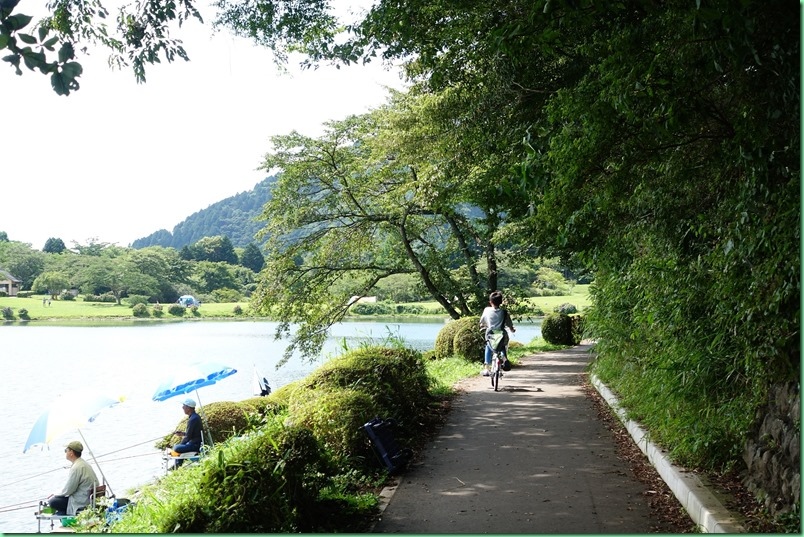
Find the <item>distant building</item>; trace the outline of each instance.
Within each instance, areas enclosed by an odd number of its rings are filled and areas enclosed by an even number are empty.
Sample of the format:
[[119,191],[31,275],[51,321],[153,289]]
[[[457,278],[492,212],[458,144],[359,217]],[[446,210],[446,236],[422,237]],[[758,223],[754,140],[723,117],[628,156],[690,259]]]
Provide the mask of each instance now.
[[5,293],[7,296],[16,297],[20,289],[22,282],[23,281],[15,277],[8,272],[0,268],[0,293]]

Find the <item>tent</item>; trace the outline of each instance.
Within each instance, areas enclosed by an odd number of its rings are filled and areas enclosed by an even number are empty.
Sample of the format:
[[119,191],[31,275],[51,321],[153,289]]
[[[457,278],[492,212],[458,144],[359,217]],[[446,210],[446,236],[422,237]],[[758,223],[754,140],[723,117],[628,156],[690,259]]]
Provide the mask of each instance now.
[[177,303],[186,307],[199,306],[200,302],[195,299],[192,295],[183,295],[178,299]]

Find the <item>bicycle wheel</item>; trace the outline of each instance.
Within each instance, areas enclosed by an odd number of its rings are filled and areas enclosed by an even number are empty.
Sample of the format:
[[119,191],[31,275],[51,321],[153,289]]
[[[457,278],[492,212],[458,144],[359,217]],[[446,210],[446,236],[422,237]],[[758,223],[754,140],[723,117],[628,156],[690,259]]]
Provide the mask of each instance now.
[[495,391],[498,391],[499,387],[500,369],[500,363],[498,354],[494,353],[492,361],[491,379],[491,383]]

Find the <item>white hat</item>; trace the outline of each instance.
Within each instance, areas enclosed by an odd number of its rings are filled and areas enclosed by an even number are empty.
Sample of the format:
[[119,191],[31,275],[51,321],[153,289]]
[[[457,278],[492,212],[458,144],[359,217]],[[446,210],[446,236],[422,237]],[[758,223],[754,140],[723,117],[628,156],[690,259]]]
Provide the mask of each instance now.
[[183,405],[191,408],[195,408],[196,407],[196,403],[193,399],[189,399],[189,398],[185,400],[184,399]]

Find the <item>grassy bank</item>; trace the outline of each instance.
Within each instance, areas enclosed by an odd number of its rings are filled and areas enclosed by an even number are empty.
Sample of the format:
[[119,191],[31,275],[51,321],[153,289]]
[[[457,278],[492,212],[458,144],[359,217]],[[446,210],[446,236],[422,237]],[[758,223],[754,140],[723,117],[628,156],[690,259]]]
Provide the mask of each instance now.
[[[119,320],[129,320],[134,318],[132,307],[127,304],[108,303],[85,302],[80,297],[72,301],[52,300],[48,303],[49,296],[35,295],[27,298],[13,297],[0,297],[0,310],[7,307],[13,309],[15,322],[21,320],[19,313],[21,309],[27,310],[28,320],[34,321],[85,320],[102,320],[106,319]],[[249,303],[245,301],[236,303],[203,303],[194,314],[189,308],[181,317],[168,313],[169,304],[162,304],[163,313],[160,318],[151,314],[137,319],[159,319],[166,320],[188,318],[212,319],[227,318],[246,318],[251,316]],[[576,285],[569,296],[541,297],[534,297],[527,299],[530,304],[539,308],[546,313],[552,312],[556,306],[566,303],[572,303],[580,312],[589,307],[591,303],[587,285]],[[439,306],[436,302],[418,302],[409,305],[424,307],[429,310],[437,310]],[[354,315],[355,318],[375,316]],[[241,313],[234,312],[239,306]],[[150,304],[149,311],[153,309]]]
[[[27,310],[29,319],[35,321],[97,319],[134,319],[132,307],[126,304],[107,303],[85,302],[80,298],[71,301],[67,300],[52,300],[48,303],[48,296],[36,295],[28,298],[10,297],[0,297],[0,309],[10,307],[14,313],[14,320],[20,320],[19,310],[23,309]],[[247,301],[239,303],[214,303],[202,304],[198,309],[197,317],[222,318],[231,318],[247,316],[249,309]],[[190,310],[185,310],[183,317],[170,314],[167,310],[170,304],[163,304],[163,314],[160,319],[171,319],[190,318],[195,317]],[[234,310],[239,305],[244,313],[238,316]],[[150,315],[144,319],[156,318]]]
[[[273,392],[270,396],[239,402],[259,411],[237,435],[216,443],[212,452],[197,465],[182,468],[142,488],[135,505],[110,531],[124,533],[181,531],[194,533],[211,532],[365,532],[376,517],[380,491],[389,477],[377,462],[359,426],[375,415],[398,418],[397,437],[401,445],[420,450],[438,429],[458,381],[478,374],[477,364],[456,357],[440,360],[423,359],[419,353],[399,347],[388,348],[366,346],[333,360],[302,379]],[[557,348],[538,340],[513,350],[512,359],[536,352]],[[82,524],[102,524],[102,510],[96,516],[87,511],[78,518]]]

